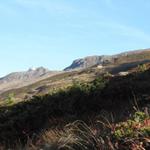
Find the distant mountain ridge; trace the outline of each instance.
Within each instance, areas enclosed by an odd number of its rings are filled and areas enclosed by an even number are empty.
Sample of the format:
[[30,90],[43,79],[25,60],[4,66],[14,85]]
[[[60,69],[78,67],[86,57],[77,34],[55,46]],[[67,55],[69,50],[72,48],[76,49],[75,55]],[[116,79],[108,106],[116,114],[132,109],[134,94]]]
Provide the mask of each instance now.
[[73,62],[70,66],[64,69],[64,71],[51,71],[43,67],[35,68],[30,68],[29,70],[21,72],[17,72],[11,73],[4,77],[0,78],[0,94],[6,91],[13,89],[21,88],[38,82],[39,81],[43,80],[56,75],[59,74],[64,73],[67,71],[72,72],[78,70],[86,69],[91,67],[95,67],[100,65],[103,66],[103,69],[109,71],[112,67],[114,71],[116,67],[116,71],[115,72],[128,70],[129,68],[133,68],[140,64],[141,63],[150,62],[150,49],[143,49],[145,50],[140,50],[124,52],[119,54],[113,55],[90,56],[83,58],[75,60]]
[[9,82],[15,80],[27,80],[31,78],[35,78],[43,75],[49,72],[49,70],[44,68],[45,67],[41,67],[34,69],[30,68],[28,71],[18,72],[11,73],[6,76],[2,78],[0,78],[0,83],[4,81],[5,82]]
[[[83,58],[75,60],[73,62],[70,66],[64,69],[64,71],[68,71],[80,69],[84,69],[97,65],[104,65],[114,63],[114,61],[118,59],[119,60],[120,58],[127,59],[131,56],[134,55],[138,55],[148,53],[150,52],[150,49],[143,49],[145,50],[141,50],[129,51],[114,55],[110,55],[94,56],[90,56]],[[137,60],[141,59],[140,56],[137,56]],[[146,58],[145,56],[144,60]],[[127,58],[124,58],[125,57]]]
[[34,68],[36,69],[30,68],[29,70],[21,72],[17,72],[11,73],[7,75],[4,77],[0,78],[0,93],[6,91],[10,89],[17,88],[28,85],[40,80],[44,79],[53,75],[55,75],[59,72],[55,71],[50,71],[47,69],[43,67],[38,67],[40,68]]

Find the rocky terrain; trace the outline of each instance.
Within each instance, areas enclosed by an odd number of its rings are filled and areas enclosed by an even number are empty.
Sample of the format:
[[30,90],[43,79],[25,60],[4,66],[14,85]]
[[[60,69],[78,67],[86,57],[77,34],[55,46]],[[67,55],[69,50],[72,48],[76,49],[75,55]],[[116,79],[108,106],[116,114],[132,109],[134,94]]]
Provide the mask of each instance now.
[[39,68],[32,69],[32,68],[27,71],[21,72],[15,72],[8,75],[2,78],[0,78],[0,93],[2,93],[8,90],[13,89],[19,88],[34,83],[38,81],[46,78],[57,74],[59,72],[54,71],[50,71],[47,69],[43,67],[39,67]]
[[[66,71],[72,70],[83,69],[91,67],[97,65],[103,65],[105,66],[113,64],[120,64],[124,62],[124,63],[128,63],[135,62],[148,59],[150,58],[150,49],[145,49],[147,50],[142,50],[130,51],[119,54],[109,56],[105,55],[99,56],[91,56],[75,60],[70,66],[64,69]],[[148,56],[145,55],[148,54]]]
[[125,52],[123,53],[111,56],[92,56],[81,59],[75,60],[71,66],[66,68],[65,71],[49,71],[49,70],[42,67],[34,69],[30,69],[26,72],[22,72],[12,73],[0,79],[0,103],[3,104],[8,97],[8,95],[13,93],[15,100],[15,102],[17,102],[29,99],[35,95],[42,95],[62,89],[66,88],[70,86],[75,82],[89,82],[93,80],[97,77],[102,75],[106,73],[110,73],[113,75],[126,75],[134,70],[137,66],[142,64],[149,63],[150,61],[150,49],[146,49],[148,50],[142,50]]

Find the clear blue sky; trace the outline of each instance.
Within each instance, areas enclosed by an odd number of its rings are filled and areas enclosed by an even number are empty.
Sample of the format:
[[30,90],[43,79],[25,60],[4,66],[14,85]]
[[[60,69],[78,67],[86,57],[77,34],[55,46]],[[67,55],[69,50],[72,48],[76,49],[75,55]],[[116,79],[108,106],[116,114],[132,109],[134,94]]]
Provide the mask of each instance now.
[[30,67],[44,66],[52,70],[62,69],[69,65],[74,59],[90,55],[113,54],[127,50],[145,48],[150,48],[150,21],[149,16],[150,4],[150,0],[0,0],[0,73],[0,77],[12,71],[19,71],[28,69]]

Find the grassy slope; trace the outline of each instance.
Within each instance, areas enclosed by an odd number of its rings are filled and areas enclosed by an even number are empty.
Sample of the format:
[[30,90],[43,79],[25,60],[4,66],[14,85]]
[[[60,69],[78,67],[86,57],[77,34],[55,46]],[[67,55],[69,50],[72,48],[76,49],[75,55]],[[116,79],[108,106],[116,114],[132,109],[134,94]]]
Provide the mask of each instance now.
[[73,82],[76,81],[81,81],[86,82],[91,81],[96,77],[104,72],[110,72],[114,74],[116,74],[119,72],[123,71],[127,71],[134,68],[139,64],[142,64],[150,61],[150,52],[146,52],[142,53],[133,55],[118,57],[120,58],[110,64],[106,65],[106,68],[102,70],[100,70],[97,68],[92,68],[86,69],[82,71],[77,71],[67,72],[48,78],[31,85],[16,89],[13,89],[5,92],[0,95],[1,103],[1,104],[5,104],[4,100],[7,99],[7,98],[10,93],[14,93],[15,97],[15,102],[23,101],[24,100],[29,99],[34,95],[43,95],[49,93],[58,89],[62,89],[72,85]]
[[83,81],[85,82],[93,80],[95,77],[95,72],[93,72],[91,71],[90,73],[85,71],[84,72],[80,71],[74,71],[72,72],[68,72],[57,75],[40,81],[35,83],[31,85],[16,89],[13,89],[3,93],[0,96],[1,101],[6,100],[8,96],[10,93],[14,93],[16,100],[16,102],[22,101],[23,99],[27,99],[34,95],[43,95],[49,93],[58,89],[62,89],[67,87],[71,85],[75,81]]
[[[13,89],[5,92],[0,95],[0,105],[5,104],[4,100],[7,99],[7,98],[10,93],[14,93],[15,97],[15,102],[18,102],[24,100],[29,99],[34,95],[43,95],[61,88],[65,88],[71,85],[75,80],[77,81],[81,81],[85,82],[93,80],[95,77],[101,73],[103,72],[98,69],[90,69],[90,68],[83,71],[75,71],[63,73],[49,78],[43,80],[31,85],[16,89]],[[150,51],[145,51],[143,52],[138,54],[134,54],[126,56],[122,56],[118,59],[111,63],[106,65],[106,69],[102,70],[105,72],[108,71],[113,73],[114,74],[115,74],[121,71],[127,71],[130,69],[135,68],[138,64],[148,62],[146,61],[150,61]]]
[[134,105],[138,104],[139,107],[145,107],[150,105],[149,101],[150,95],[150,69],[145,72],[139,73],[134,73],[130,75],[123,77],[116,77],[112,78],[106,77],[105,79],[99,78],[92,82],[88,84],[78,84],[66,90],[57,92],[58,93],[43,96],[39,97],[35,97],[29,101],[19,103],[15,105],[7,107],[1,107],[0,112],[0,141],[3,142],[14,143],[18,138],[21,140],[26,141],[28,136],[31,136],[36,133],[38,134],[43,130],[49,128],[53,129],[57,127],[60,128],[66,124],[73,121],[80,119],[88,123],[88,118],[90,118],[91,122],[93,118],[105,111],[106,112],[113,114],[115,120],[118,121],[129,115],[133,109]]

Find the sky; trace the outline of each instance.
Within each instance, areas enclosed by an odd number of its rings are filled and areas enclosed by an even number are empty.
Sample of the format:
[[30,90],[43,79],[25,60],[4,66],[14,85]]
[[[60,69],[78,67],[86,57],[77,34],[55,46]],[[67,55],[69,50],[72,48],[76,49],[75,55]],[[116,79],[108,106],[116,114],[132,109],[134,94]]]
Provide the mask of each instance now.
[[26,70],[31,67],[37,67],[42,66],[50,69],[51,70],[59,70],[63,69],[72,63],[73,60],[79,58],[92,55],[109,55],[119,53],[125,51],[139,49],[150,48],[150,21],[149,16],[150,4],[150,0],[0,0],[0,72],[0,76],[3,76],[11,72]]

